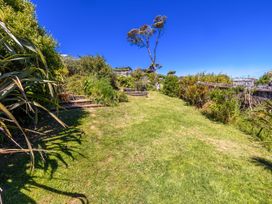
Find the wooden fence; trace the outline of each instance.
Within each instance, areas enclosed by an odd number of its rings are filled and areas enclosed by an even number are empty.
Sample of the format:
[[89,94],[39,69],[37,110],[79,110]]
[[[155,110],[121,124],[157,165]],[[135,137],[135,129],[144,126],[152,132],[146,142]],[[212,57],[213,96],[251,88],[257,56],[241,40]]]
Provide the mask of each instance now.
[[[254,87],[250,88],[244,88],[252,93],[251,95],[257,99],[258,100],[263,100],[272,99],[272,87],[262,87],[264,88],[256,87]],[[199,82],[196,84],[205,85],[203,86],[208,86],[210,88],[217,88],[224,89],[234,88],[238,87],[231,84],[216,83],[204,82]]]

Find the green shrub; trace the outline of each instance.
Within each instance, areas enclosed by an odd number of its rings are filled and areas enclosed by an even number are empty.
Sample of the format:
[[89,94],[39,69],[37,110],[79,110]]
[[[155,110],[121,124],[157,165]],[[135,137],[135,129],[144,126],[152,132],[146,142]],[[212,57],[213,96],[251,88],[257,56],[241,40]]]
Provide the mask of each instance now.
[[104,58],[104,57],[98,55],[96,56],[84,56],[79,59],[79,61],[82,73],[87,74],[94,74],[99,78],[103,78],[107,77],[109,78],[111,77],[113,72],[112,71],[111,67],[107,64],[105,59]]
[[192,75],[183,77],[180,81],[180,90],[179,97],[186,101],[188,104],[196,106],[200,109],[207,101],[208,103],[209,95],[209,90],[207,86],[201,85],[197,83],[199,82],[220,83],[229,84],[231,83],[231,79],[226,75],[222,74],[214,75],[216,74],[211,74],[199,73],[201,74]]
[[85,81],[87,78],[88,77],[84,76],[76,74],[76,75],[71,76],[67,78],[66,77],[65,90],[66,91],[73,94],[79,95],[83,95],[85,94],[84,89],[84,85]]
[[134,86],[137,91],[146,91],[149,83],[148,77],[147,76],[143,76],[143,77],[137,80],[135,80],[135,84]]
[[118,101],[121,102],[128,102],[128,96],[123,92],[119,91],[118,94]]
[[159,78],[157,73],[155,72],[150,72],[152,73],[147,73],[147,75],[146,75],[148,78],[147,90],[153,91],[157,90],[157,85],[159,82]]
[[252,114],[248,113],[247,113],[245,114],[239,118],[238,119],[235,124],[240,130],[252,136],[257,140],[260,141],[261,144],[269,150],[271,151],[272,149],[272,131],[267,129],[263,129],[260,127],[258,121],[257,124],[255,118],[252,117],[254,116],[248,116]]
[[98,55],[94,56],[83,56],[79,58],[74,58],[70,56],[63,57],[63,61],[68,71],[70,76],[75,75],[87,76],[92,75],[96,75],[98,79],[103,78],[108,78],[111,84],[114,88],[117,88],[117,78],[110,66],[102,56]]
[[236,117],[238,116],[240,111],[239,112],[240,106],[239,101],[234,90],[228,90],[214,89],[214,90],[210,92],[210,101],[205,104],[202,109],[202,112],[210,118],[211,118],[224,123],[227,123],[231,121]]
[[135,82],[134,78],[133,78],[130,76],[119,76],[117,77],[118,85],[119,87],[126,88],[134,88],[135,84]]
[[131,76],[126,77],[124,76],[119,76],[118,79],[119,87],[126,88],[135,88],[135,89],[140,91],[149,90],[156,90],[156,86],[157,84],[160,80],[158,74],[154,72],[147,72],[147,70],[145,70],[138,68],[131,73]]
[[135,70],[131,73],[131,75],[136,81],[139,80],[147,74],[141,69],[139,68]]
[[180,90],[179,82],[179,78],[177,76],[170,74],[171,75],[167,75],[165,78],[162,91],[165,95],[167,95],[171,97],[178,97]]
[[192,85],[191,85],[186,88],[181,96],[188,104],[193,105],[199,108],[201,108],[208,100],[208,96],[209,90],[207,86],[200,85],[196,84]]
[[85,94],[89,96],[98,103],[100,104],[107,105],[116,105],[119,101],[118,97],[117,92],[111,85],[110,81],[106,78],[102,78],[98,79],[97,76],[93,75],[90,75],[87,79],[84,84],[84,90]]
[[236,123],[237,126],[243,131],[253,136],[259,140],[264,144],[264,146],[271,150],[272,150],[272,102],[270,101],[266,101],[260,105],[256,107],[252,110],[248,110],[244,112]]

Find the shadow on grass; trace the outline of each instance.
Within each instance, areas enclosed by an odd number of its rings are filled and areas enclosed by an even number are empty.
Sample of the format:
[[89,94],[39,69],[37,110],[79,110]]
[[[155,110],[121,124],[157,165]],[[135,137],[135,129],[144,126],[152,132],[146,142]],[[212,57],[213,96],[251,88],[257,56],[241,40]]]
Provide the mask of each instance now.
[[270,161],[264,158],[258,157],[253,157],[251,161],[259,166],[260,166],[267,170],[272,172],[272,161]]
[[[42,130],[49,132],[44,136],[33,136],[32,140],[33,141],[33,147],[37,148],[46,149],[48,153],[38,154],[35,155],[35,171],[44,171],[44,178],[55,179],[54,174],[60,166],[68,167],[68,163],[67,160],[74,160],[76,155],[80,155],[79,148],[82,141],[83,132],[74,127],[80,124],[80,119],[84,117],[87,113],[82,110],[74,110],[61,113],[61,119],[72,127],[65,129],[61,128],[57,123],[45,117],[41,123]],[[68,192],[45,185],[36,181],[38,177],[34,174],[30,174],[29,169],[29,157],[25,154],[16,154],[12,155],[0,155],[0,186],[3,190],[2,197],[4,204],[13,203],[26,203],[35,204],[37,202],[22,192],[22,190],[29,191],[34,188],[39,188],[57,194],[66,196],[74,199],[78,199],[82,203],[88,203],[88,200],[85,195],[78,192]],[[43,123],[48,125],[45,127]]]

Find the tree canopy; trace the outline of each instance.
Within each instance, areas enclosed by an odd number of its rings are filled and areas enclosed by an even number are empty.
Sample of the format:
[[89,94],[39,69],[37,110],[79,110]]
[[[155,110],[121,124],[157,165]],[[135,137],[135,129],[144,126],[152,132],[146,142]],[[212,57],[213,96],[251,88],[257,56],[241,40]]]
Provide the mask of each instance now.
[[[159,15],[153,20],[153,24],[151,25],[146,24],[138,28],[131,29],[128,33],[127,36],[128,41],[133,45],[135,45],[141,48],[145,47],[147,49],[149,57],[151,61],[151,65],[150,65],[149,69],[151,72],[155,71],[161,67],[162,66],[157,63],[157,48],[159,43],[159,39],[160,39],[164,28],[166,23],[167,17],[165,16]],[[153,51],[152,49],[151,40],[155,35],[155,41],[153,47]]]
[[[27,41],[33,43],[41,52],[45,58],[48,67],[52,74],[56,75],[63,67],[63,65],[59,55],[56,50],[57,43],[52,37],[52,36],[47,33],[46,30],[39,25],[35,13],[35,7],[30,1],[26,0],[0,0],[0,21],[4,22],[8,28],[19,40],[23,40],[27,39]],[[0,54],[3,55],[3,48],[0,48]]]

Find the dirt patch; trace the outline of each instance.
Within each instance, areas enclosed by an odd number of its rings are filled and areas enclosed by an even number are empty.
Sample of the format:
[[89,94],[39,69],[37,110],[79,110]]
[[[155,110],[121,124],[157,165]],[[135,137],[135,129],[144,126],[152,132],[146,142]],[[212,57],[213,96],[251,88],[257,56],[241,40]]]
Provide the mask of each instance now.
[[198,139],[202,141],[215,147],[217,151],[219,151],[226,154],[229,154],[240,157],[247,157],[260,156],[262,155],[260,152],[261,147],[260,146],[255,144],[256,143],[248,143],[250,144],[243,143],[236,141],[224,139],[211,138],[207,136],[205,136],[200,132],[196,130],[193,130],[194,134],[193,135]]
[[208,143],[213,145],[218,151],[236,156],[250,157],[257,156],[261,156],[260,152],[258,151],[257,151],[256,147],[254,147],[250,145],[239,143],[238,143],[234,141],[227,140],[223,140],[207,138],[202,141],[204,141]]
[[109,156],[103,159],[103,161],[102,159],[100,163],[104,164],[108,164],[113,162],[114,160],[113,156],[111,155],[109,155]]
[[91,124],[90,129],[95,130],[96,128],[96,126],[92,125]]
[[238,144],[234,142],[227,140],[219,140],[207,138],[206,141],[207,142],[210,144],[211,144],[216,147],[217,150],[230,153],[233,152],[235,152],[240,151],[241,147],[241,144]]

